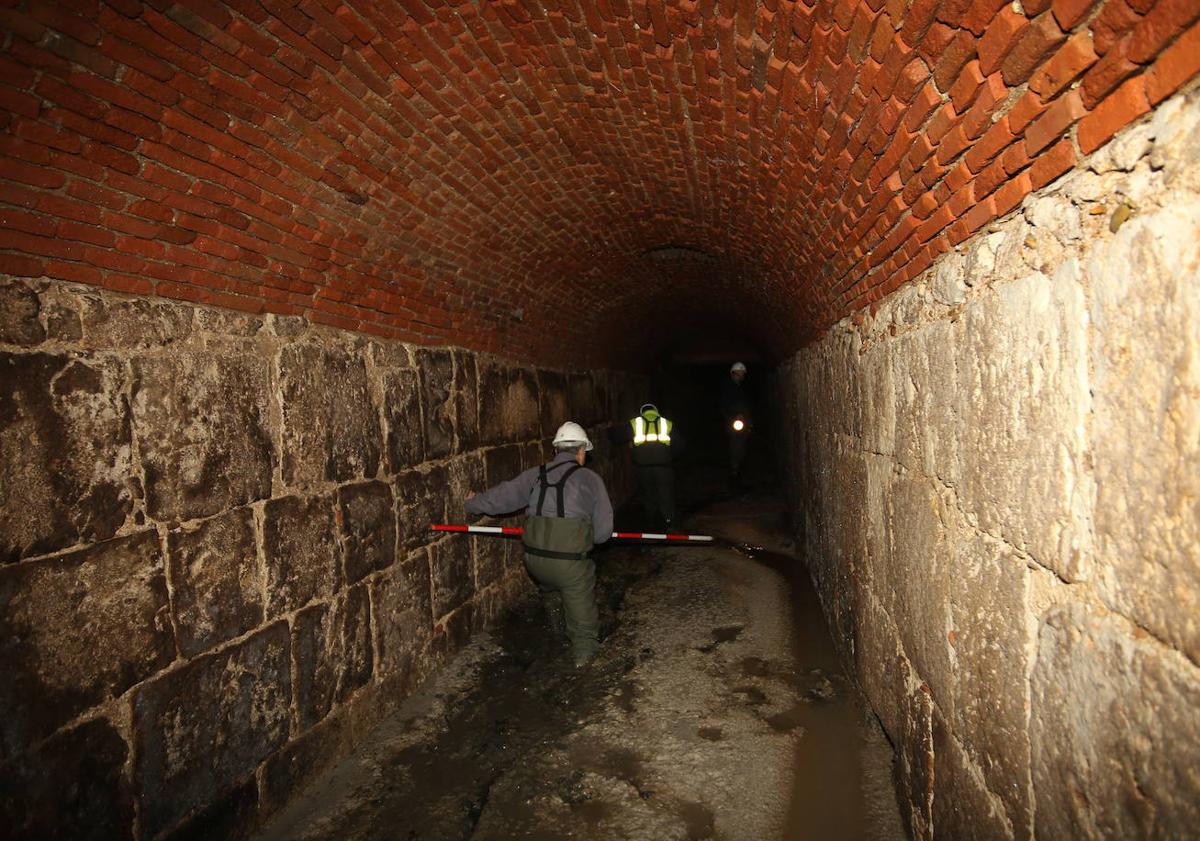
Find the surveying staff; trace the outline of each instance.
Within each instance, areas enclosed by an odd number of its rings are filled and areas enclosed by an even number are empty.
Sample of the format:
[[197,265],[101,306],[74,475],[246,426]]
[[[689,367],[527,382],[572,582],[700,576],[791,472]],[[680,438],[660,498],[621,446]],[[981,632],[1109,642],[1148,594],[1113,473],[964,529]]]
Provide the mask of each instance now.
[[678,449],[679,443],[673,422],[661,415],[654,404],[646,403],[640,408],[639,413],[627,423],[610,431],[610,440],[618,444],[629,443],[632,447],[632,456],[637,472],[640,500],[647,520],[646,528],[662,525],[669,531],[674,527],[675,509],[673,455]]
[[589,556],[593,545],[607,541],[613,530],[613,509],[602,478],[584,465],[587,452],[594,448],[582,426],[569,421],[560,426],[552,442],[557,454],[549,463],[525,471],[514,478],[469,498],[464,507],[469,515],[497,515],[511,512],[525,506],[528,517],[524,529],[525,567],[540,587],[547,616],[553,630],[558,630],[559,619],[565,611],[566,634],[571,641],[576,668],[585,665],[598,649],[598,612],[595,595],[595,565]]
[[740,361],[731,365],[729,379],[724,382],[722,387],[720,408],[729,445],[730,488],[736,492],[741,489],[741,469],[745,458],[751,421],[749,402],[743,383],[746,375],[746,366]]

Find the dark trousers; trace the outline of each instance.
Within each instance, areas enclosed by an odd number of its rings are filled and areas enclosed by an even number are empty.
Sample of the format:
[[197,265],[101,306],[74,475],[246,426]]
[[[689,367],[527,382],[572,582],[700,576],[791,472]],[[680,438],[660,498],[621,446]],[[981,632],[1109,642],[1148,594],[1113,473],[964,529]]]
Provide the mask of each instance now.
[[644,512],[649,522],[669,523],[675,520],[674,474],[671,465],[651,466],[638,465],[637,472],[641,500]]

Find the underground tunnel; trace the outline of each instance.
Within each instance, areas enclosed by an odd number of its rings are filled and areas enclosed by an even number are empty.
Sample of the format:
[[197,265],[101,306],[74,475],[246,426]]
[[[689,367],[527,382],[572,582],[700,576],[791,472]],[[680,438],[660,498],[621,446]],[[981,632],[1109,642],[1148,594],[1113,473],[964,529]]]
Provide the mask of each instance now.
[[[885,838],[1008,839],[1195,838],[1200,824],[1200,72],[1200,3],[1187,0],[13,0],[0,10],[0,836],[19,838]],[[642,528],[631,448],[613,439],[649,400],[678,422],[678,530],[715,536],[712,546],[613,541],[595,550],[602,640],[594,661],[577,670],[541,620],[519,540],[430,532],[431,523],[466,523],[465,499],[548,460],[561,423],[582,424],[621,527]],[[755,401],[745,482],[732,488],[717,395],[740,359]],[[519,527],[522,511],[482,523]]]

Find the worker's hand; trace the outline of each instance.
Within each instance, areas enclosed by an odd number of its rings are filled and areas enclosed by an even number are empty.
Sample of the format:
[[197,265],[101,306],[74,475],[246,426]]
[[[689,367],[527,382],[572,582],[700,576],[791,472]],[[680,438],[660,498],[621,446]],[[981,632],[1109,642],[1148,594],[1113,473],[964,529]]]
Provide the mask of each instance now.
[[467,524],[473,524],[477,522],[484,517],[484,514],[467,512],[465,514],[465,520]]

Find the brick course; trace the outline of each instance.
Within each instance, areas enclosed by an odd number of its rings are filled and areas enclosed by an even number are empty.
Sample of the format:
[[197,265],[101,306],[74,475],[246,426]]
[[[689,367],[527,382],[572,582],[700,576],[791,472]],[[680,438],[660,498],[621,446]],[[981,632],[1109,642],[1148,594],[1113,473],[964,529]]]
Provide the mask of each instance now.
[[[621,349],[599,339],[612,308],[668,296],[677,273],[698,296],[726,301],[726,312],[782,353],[808,341],[910,268],[887,257],[917,254],[922,228],[902,221],[963,188],[942,183],[961,159],[980,178],[999,149],[992,128],[1003,120],[1030,157],[1006,156],[1005,175],[1017,179],[1027,164],[1043,177],[1068,156],[1037,164],[1064,137],[1085,153],[1197,75],[1194,25],[1200,6],[1186,0],[1104,0],[804,3],[785,0],[720,4],[659,0],[631,5],[574,0],[555,10],[534,4],[364,2],[285,4],[182,2],[170,7],[124,0],[84,12],[37,2],[5,9],[0,68],[0,269],[11,275],[55,278],[251,312],[306,315],[311,322],[424,344],[456,344],[545,363],[620,363]],[[718,263],[662,267],[642,255],[662,245],[686,245],[713,255]],[[899,175],[896,208],[869,200],[892,175]],[[918,161],[928,146],[938,169]],[[725,295],[737,274],[741,295]],[[950,247],[939,237],[923,248]]]

